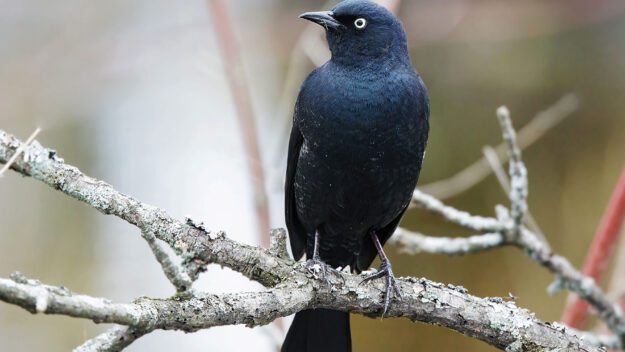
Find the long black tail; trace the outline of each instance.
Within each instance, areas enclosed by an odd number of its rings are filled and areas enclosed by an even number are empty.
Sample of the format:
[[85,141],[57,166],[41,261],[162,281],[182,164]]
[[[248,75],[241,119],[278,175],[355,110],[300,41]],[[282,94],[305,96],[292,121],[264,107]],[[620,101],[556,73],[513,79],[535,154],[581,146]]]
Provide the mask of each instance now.
[[280,352],[352,352],[349,313],[324,309],[311,309],[298,312],[295,316]]

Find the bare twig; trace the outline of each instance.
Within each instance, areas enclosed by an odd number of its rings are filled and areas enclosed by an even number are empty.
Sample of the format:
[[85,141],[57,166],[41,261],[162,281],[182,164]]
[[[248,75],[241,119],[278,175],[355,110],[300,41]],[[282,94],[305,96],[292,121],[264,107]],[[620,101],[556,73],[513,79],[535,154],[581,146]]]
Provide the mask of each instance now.
[[421,252],[436,254],[459,255],[484,251],[500,247],[505,245],[505,238],[499,233],[492,233],[467,237],[454,238],[444,237],[435,237],[424,235],[420,233],[409,231],[399,227],[389,240],[388,243],[400,246],[402,252],[410,254],[417,254]]
[[510,185],[511,189],[509,195],[511,202],[510,213],[512,220],[512,227],[510,230],[510,234],[515,237],[519,236],[523,218],[527,210],[528,183],[527,170],[521,158],[521,151],[517,144],[516,133],[512,125],[510,117],[510,113],[507,108],[503,106],[497,109],[497,114],[503,133],[503,139],[507,145],[509,160],[509,172],[511,180]]
[[417,189],[413,193],[412,203],[424,209],[439,215],[440,216],[450,222],[477,232],[483,233],[492,232],[501,232],[505,231],[505,227],[500,224],[499,220],[492,218],[473,215],[465,211],[459,210],[450,206],[445,205],[444,203],[430,195],[423,192]]
[[6,172],[22,153],[27,146],[35,139],[40,132],[41,130],[40,128],[36,128],[36,129],[29,137],[25,142],[13,155],[7,162],[0,170],[0,178],[2,177],[5,172]]
[[[579,103],[578,98],[572,94],[567,94],[547,109],[539,113],[524,127],[518,133],[518,146],[522,150],[533,144],[543,136],[547,132],[568,117],[579,108]],[[450,198],[463,192],[471,188],[483,180],[491,173],[491,169],[486,159],[483,157],[468,167],[449,178],[424,185],[419,187],[422,191],[435,197],[442,200]],[[500,144],[495,149],[500,160],[505,163],[508,159],[505,144]]]
[[148,331],[144,329],[140,329],[123,326],[117,326],[86,342],[74,349],[74,352],[116,352],[121,351],[133,343],[139,338],[145,335]]
[[[495,150],[490,146],[485,146],[483,149],[483,155],[489,164],[499,183],[503,190],[508,194],[510,193],[510,183],[507,175],[503,168]],[[529,209],[528,210],[524,218],[525,225],[541,239],[548,248],[550,248],[549,242],[533,216]]]
[[193,281],[185,271],[184,269],[174,262],[172,260],[169,255],[165,250],[157,241],[156,237],[151,233],[144,232],[143,237],[150,247],[155,257],[160,264],[163,270],[165,275],[176,289],[179,292],[183,292],[192,288]]

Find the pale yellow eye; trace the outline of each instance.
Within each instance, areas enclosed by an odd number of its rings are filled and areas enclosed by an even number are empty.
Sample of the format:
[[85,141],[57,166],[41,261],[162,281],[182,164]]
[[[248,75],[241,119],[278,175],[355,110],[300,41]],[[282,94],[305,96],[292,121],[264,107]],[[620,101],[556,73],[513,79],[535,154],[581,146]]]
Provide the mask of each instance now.
[[363,18],[359,18],[355,20],[354,25],[356,28],[361,30],[365,28],[367,25],[367,20]]

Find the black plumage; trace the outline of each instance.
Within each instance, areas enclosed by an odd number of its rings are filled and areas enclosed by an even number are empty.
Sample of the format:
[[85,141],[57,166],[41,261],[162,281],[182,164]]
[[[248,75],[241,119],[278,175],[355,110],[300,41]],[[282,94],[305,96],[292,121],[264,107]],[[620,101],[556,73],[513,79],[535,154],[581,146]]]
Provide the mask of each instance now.
[[[420,172],[428,135],[429,102],[426,89],[421,79],[410,64],[405,34],[401,24],[390,12],[380,6],[366,0],[345,0],[328,12],[305,13],[302,17],[324,26],[332,56],[331,60],[311,73],[303,84],[296,103],[289,147],[285,191],[286,222],[294,257],[299,260],[305,252],[309,260],[322,261],[335,268],[349,266],[357,272],[367,269],[378,253],[382,260],[382,270],[376,277],[387,276],[386,301],[390,300],[394,283],[391,267],[381,248],[395,230],[409,203]],[[282,351],[350,351],[351,343],[345,343],[345,326],[349,342],[349,321],[337,324],[341,329],[320,329],[312,324],[319,324],[317,315],[335,316],[335,321],[346,318],[346,313],[313,310],[297,314]],[[336,339],[335,350],[309,344],[319,338],[326,342]],[[318,244],[317,257],[314,246],[317,238]],[[312,337],[316,333],[324,336]]]

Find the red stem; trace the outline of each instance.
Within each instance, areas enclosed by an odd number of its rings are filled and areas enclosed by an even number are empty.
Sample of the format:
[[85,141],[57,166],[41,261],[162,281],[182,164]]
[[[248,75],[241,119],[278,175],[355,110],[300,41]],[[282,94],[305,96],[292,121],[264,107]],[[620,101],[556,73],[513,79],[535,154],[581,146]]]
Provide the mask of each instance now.
[[[607,208],[602,218],[586,258],[583,269],[583,274],[594,279],[598,284],[602,281],[615,248],[619,237],[625,216],[625,169],[624,169],[613,193]],[[588,318],[590,306],[583,300],[574,295],[570,295],[561,320],[562,322],[571,327],[579,329],[583,328]]]
[[243,66],[234,31],[226,4],[221,0],[209,0],[209,4],[213,17],[215,33],[225,71],[233,99],[243,140],[248,167],[254,192],[254,200],[261,247],[269,248],[269,213],[265,188],[265,179],[256,131],[256,126],[251,99],[243,73]]

